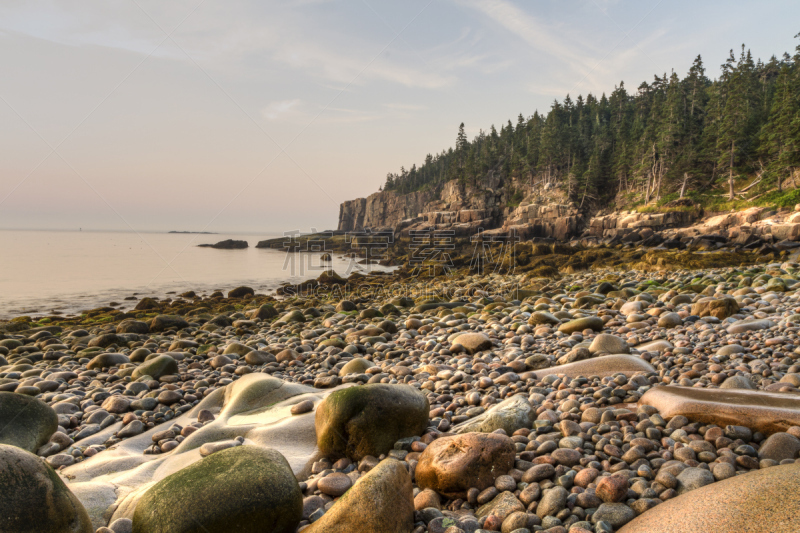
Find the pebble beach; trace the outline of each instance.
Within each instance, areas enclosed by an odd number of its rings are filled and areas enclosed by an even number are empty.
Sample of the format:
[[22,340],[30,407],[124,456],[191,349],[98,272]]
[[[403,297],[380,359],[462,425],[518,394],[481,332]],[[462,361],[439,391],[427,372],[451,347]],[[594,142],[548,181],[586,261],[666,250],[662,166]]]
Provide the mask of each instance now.
[[[643,273],[591,270],[550,280],[510,275],[440,277],[429,282],[453,295],[450,301],[383,296],[377,283],[354,299],[324,301],[320,298],[265,301],[244,288],[213,300],[195,299],[190,312],[88,327],[41,327],[5,333],[0,341],[0,473],[4,490],[0,527],[3,531],[110,532],[200,531],[472,533],[694,531],[724,522],[727,531],[771,531],[761,518],[765,512],[795,524],[800,434],[800,318],[800,264],[784,262],[748,267]],[[763,509],[764,500],[785,503]]]

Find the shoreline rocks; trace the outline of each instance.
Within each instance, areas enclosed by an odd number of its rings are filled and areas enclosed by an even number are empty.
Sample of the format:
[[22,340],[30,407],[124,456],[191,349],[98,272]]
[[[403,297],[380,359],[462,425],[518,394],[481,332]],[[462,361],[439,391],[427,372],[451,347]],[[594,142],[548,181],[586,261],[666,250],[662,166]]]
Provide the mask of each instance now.
[[[332,297],[323,295],[266,302],[245,288],[227,297],[195,298],[180,309],[150,301],[131,318],[136,334],[109,322],[3,333],[0,343],[0,415],[4,398],[45,409],[21,420],[32,425],[29,431],[13,421],[8,427],[34,438],[26,447],[39,455],[37,468],[53,468],[84,507],[93,527],[130,524],[136,530],[152,530],[187,517],[181,502],[199,498],[210,523],[227,525],[251,515],[247,497],[267,498],[258,484],[285,486],[292,502],[286,532],[341,530],[414,532],[536,531],[617,532],[669,505],[755,473],[778,471],[800,460],[800,264],[787,262],[748,267],[671,271],[581,270],[558,279],[495,274],[427,279],[416,285],[440,294],[386,298],[382,279],[365,276],[362,294]],[[246,496],[231,498],[218,495],[227,483]],[[228,477],[201,474],[215,463]]]

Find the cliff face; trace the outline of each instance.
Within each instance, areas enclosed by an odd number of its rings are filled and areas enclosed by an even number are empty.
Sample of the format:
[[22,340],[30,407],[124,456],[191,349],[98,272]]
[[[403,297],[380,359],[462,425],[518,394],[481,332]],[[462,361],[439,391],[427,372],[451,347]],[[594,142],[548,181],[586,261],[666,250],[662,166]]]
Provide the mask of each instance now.
[[[488,176],[485,188],[479,189],[453,181],[445,183],[437,196],[429,191],[419,191],[403,196],[391,191],[385,191],[341,204],[338,229],[342,231],[353,231],[368,228],[390,228],[401,236],[415,230],[447,230],[457,237],[481,236],[502,238],[514,235],[523,240],[540,238],[567,241],[578,239],[585,245],[638,243],[647,246],[674,246],[700,243],[711,248],[718,247],[727,242],[746,247],[758,247],[764,243],[800,242],[800,205],[794,212],[790,210],[774,211],[761,207],[754,207],[740,212],[716,215],[702,219],[702,209],[673,209],[663,212],[645,213],[634,211],[622,211],[590,213],[582,212],[558,187],[514,181],[504,181]],[[676,207],[691,207],[690,203]]]
[[343,231],[353,231],[365,228],[377,228],[394,227],[404,220],[416,217],[425,210],[426,205],[431,201],[433,195],[424,191],[419,191],[405,195],[398,195],[391,191],[381,191],[367,197],[343,202],[340,207],[338,230]]
[[[581,228],[582,218],[576,207],[568,203],[556,187],[535,186],[526,182],[505,181],[495,173],[490,173],[484,181],[485,186],[481,188],[465,185],[455,180],[445,183],[437,196],[429,191],[419,191],[405,195],[399,195],[392,191],[382,191],[364,198],[343,202],[340,207],[338,231],[353,231],[368,228],[393,228],[396,232],[407,233],[412,230],[433,229],[453,229],[457,236],[469,236],[489,230],[495,233],[506,233],[512,229],[524,237],[535,237],[567,239],[576,235]],[[518,202],[520,197],[527,199],[518,206],[511,206],[512,199]]]

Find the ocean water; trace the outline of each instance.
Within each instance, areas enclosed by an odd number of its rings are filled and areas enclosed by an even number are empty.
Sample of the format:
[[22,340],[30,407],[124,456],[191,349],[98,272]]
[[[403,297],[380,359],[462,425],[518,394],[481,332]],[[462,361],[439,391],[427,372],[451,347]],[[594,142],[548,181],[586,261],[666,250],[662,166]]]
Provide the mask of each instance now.
[[[78,231],[0,230],[0,319],[26,314],[33,316],[53,314],[55,310],[66,315],[116,302],[122,304],[119,309],[126,310],[135,306],[137,301],[126,301],[125,297],[161,297],[190,290],[207,295],[216,290],[227,291],[241,285],[251,286],[258,293],[271,293],[283,282],[297,282],[318,276],[323,264],[318,253],[287,255],[287,250],[255,249],[257,241],[281,235],[267,233],[258,235],[226,234],[201,235],[190,234]],[[352,271],[387,270],[383,267],[359,265],[339,254],[332,254],[331,266],[338,274],[345,275]],[[247,240],[250,247],[243,250],[221,250],[197,247],[202,243],[214,243],[226,239]]]

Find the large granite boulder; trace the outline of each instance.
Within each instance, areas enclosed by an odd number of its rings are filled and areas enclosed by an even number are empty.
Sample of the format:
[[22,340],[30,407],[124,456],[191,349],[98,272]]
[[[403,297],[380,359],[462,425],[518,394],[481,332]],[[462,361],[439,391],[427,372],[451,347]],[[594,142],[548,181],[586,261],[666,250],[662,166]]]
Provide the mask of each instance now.
[[800,439],[788,433],[779,432],[772,435],[763,442],[758,451],[758,455],[759,459],[770,459],[779,462],[786,460],[793,460],[797,459],[800,448]]
[[93,533],[94,529],[85,508],[54,471],[38,457],[18,447],[0,444],[0,531],[11,533]]
[[800,506],[800,464],[796,463],[753,471],[702,487],[667,501],[644,513],[623,527],[619,533],[675,533],[709,531],[761,533],[794,533],[800,526],[797,510]]
[[323,516],[304,531],[304,533],[340,533],[347,532],[370,533],[408,533],[413,529],[414,517],[414,503],[411,477],[404,465],[399,461],[390,458],[381,462],[355,483]]
[[514,466],[515,456],[514,442],[506,435],[490,433],[468,433],[460,435],[444,437],[434,440],[421,455],[415,473],[417,484],[422,489],[429,488],[450,498],[465,498],[468,490],[473,487],[482,490],[494,485],[495,480],[499,475],[504,475]]
[[236,446],[215,453],[168,476],[149,488],[137,503],[133,518],[133,533],[225,533],[233,531],[240,533],[294,533],[302,517],[302,493],[290,466],[281,454],[274,450],[251,446]]
[[367,455],[378,456],[391,450],[395,442],[402,438],[421,435],[427,426],[430,406],[426,396],[408,385],[392,384],[366,384],[368,385],[350,387],[333,392],[317,409],[315,420],[317,442],[321,452],[331,456],[341,457],[345,456],[353,460],[359,460]]
[[52,408],[43,402],[35,398],[11,392],[0,392],[0,443],[19,447],[28,451],[33,452],[47,442],[58,426],[58,416]]

